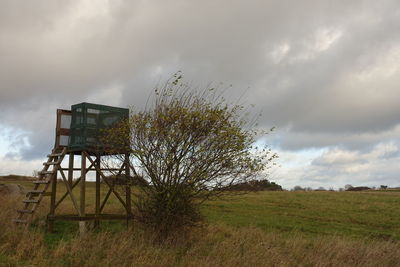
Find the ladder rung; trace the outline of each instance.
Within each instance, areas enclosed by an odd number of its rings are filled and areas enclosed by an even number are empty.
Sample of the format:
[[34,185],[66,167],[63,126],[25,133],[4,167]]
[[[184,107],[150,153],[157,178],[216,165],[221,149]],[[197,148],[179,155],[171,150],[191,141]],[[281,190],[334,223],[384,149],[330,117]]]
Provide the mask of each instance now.
[[33,211],[31,210],[17,210],[17,212],[22,213],[33,213]]
[[38,181],[33,181],[34,184],[47,184],[51,182],[47,180],[36,180]]
[[27,199],[22,201],[25,203],[37,203],[40,201],[36,199]]
[[64,155],[61,153],[54,153],[47,155],[47,157],[58,157]]
[[[43,163],[44,166],[42,171],[39,171],[38,174],[40,178],[38,180],[32,181],[36,186],[33,188],[38,188],[40,184],[47,184],[44,186],[44,190],[31,190],[27,191],[27,195],[28,199],[24,199],[22,203],[26,203],[25,209],[20,209],[16,211],[20,214],[18,219],[14,219],[14,222],[24,224],[28,223],[28,221],[24,219],[20,219],[25,214],[31,214],[35,211],[28,208],[30,203],[39,203],[41,199],[45,196],[51,195],[51,192],[45,192],[50,182],[50,178],[55,178],[57,171],[57,165],[61,164],[62,159],[65,155],[66,149],[65,147],[61,152],[54,149],[48,157],[48,161]],[[48,170],[49,166],[54,166],[52,170]],[[51,174],[51,176],[43,177],[48,174]],[[55,158],[58,157],[58,160]],[[36,199],[32,198],[36,197]],[[32,207],[35,208],[35,206]]]
[[31,190],[26,193],[36,194],[40,194],[45,192],[42,190]]
[[59,164],[58,160],[57,162],[45,162],[42,164],[46,166],[47,165],[55,165]]
[[39,174],[54,174],[55,171],[54,170],[52,171],[40,171]]

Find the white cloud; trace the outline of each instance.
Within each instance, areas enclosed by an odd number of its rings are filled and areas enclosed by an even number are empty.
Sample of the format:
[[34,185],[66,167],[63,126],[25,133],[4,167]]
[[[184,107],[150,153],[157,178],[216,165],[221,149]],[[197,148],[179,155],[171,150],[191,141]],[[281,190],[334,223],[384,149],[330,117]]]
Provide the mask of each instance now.
[[311,164],[316,165],[324,166],[335,165],[346,165],[352,163],[357,163],[361,161],[359,153],[360,152],[343,150],[336,148],[329,150],[325,153],[311,162]]
[[29,176],[32,175],[34,170],[39,170],[43,167],[42,163],[44,162],[40,160],[24,160],[20,158],[9,158],[1,157],[0,155],[0,162],[1,160],[0,169],[0,175],[8,175],[10,174],[25,175]]
[[[378,144],[370,151],[364,152],[356,151],[349,151],[345,149],[334,147],[324,151],[310,160],[306,161],[300,166],[296,164],[290,167],[283,168],[275,173],[273,177],[277,182],[282,184],[287,188],[291,188],[296,185],[316,188],[322,186],[326,188],[332,187],[337,188],[342,187],[346,184],[351,184],[354,186],[378,186],[382,184],[388,185],[394,187],[400,186],[400,150],[400,145],[392,142]],[[290,161],[297,160],[289,157],[284,160]],[[287,152],[283,152],[283,157],[288,154]]]
[[329,29],[325,28],[317,31],[315,35],[315,43],[314,48],[317,52],[321,52],[326,50],[330,48],[333,44],[339,40],[342,35],[341,31],[337,29]]
[[321,28],[317,29],[314,33],[303,36],[298,39],[292,41],[292,43],[285,43],[281,45],[274,49],[272,53],[272,57],[275,63],[279,63],[285,58],[288,64],[303,64],[309,61],[315,60],[338,42],[343,34],[341,30],[333,28],[327,28]]
[[272,51],[270,52],[270,56],[274,63],[277,64],[281,62],[287,55],[290,50],[290,45],[286,42],[283,43],[274,47]]

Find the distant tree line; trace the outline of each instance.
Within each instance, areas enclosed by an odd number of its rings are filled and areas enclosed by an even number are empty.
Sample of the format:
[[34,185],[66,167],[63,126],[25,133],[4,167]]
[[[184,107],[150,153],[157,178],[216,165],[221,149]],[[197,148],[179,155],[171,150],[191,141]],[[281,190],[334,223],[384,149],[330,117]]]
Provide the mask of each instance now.
[[[347,184],[343,187],[345,188],[339,188],[337,191],[341,192],[344,191],[356,191],[375,190],[384,190],[388,189],[388,186],[386,185],[380,185],[380,187],[376,187],[358,186],[352,186],[351,184]],[[290,190],[293,191],[335,191],[331,186],[328,190],[323,187],[319,187],[316,189],[314,189],[310,187],[302,187],[298,185],[296,185]]]
[[224,191],[283,191],[282,187],[274,182],[271,182],[266,179],[262,179],[264,180],[253,180],[227,186],[221,189]]

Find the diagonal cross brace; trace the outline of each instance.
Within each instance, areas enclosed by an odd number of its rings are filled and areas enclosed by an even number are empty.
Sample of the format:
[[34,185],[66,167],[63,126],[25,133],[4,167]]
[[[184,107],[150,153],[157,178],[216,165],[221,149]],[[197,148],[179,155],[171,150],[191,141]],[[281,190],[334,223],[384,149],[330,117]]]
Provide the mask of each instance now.
[[[69,191],[65,192],[55,205],[55,208],[57,208],[65,198],[66,197],[68,196],[69,192],[67,192]],[[81,181],[81,177],[79,177],[72,185],[71,187],[70,185],[71,192],[73,188]],[[86,173],[92,168],[93,164],[93,163],[86,169],[85,173]]]
[[114,190],[113,186],[109,184],[106,177],[102,172],[99,166],[97,166],[97,165],[86,152],[83,152],[85,155],[89,160],[95,168],[98,174],[99,173],[102,177],[104,182],[105,182],[112,192],[118,199],[125,208],[128,213],[130,214],[131,213],[130,209],[129,211],[125,202],[122,198],[117,191]]
[[[64,183],[67,189],[67,192],[70,196],[74,206],[75,209],[78,213],[80,217],[81,215],[81,213],[76,200],[72,192],[72,188],[70,186],[69,182],[68,182],[66,177],[60,165],[57,165],[57,170],[59,170],[62,177]],[[90,167],[89,168],[90,170]]]

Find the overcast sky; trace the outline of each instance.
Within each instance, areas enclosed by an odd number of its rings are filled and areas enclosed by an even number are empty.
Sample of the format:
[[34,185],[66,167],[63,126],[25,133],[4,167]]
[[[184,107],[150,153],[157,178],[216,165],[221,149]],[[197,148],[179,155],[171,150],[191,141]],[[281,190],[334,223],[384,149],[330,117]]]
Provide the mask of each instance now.
[[274,170],[270,179],[288,188],[298,185],[316,187],[342,187],[346,184],[374,186],[384,185],[400,186],[400,6],[399,0],[361,1],[326,1],[320,0],[284,1],[184,0],[142,1],[38,0],[34,1],[12,0],[0,0],[0,174],[31,174],[32,170],[40,168],[54,142],[55,112],[57,108],[69,109],[72,104],[90,102],[126,107],[133,105],[140,108],[156,84],[167,79],[178,70],[184,72],[184,80],[201,87],[210,83],[228,85],[232,84],[226,95],[234,100],[244,94],[243,101],[262,111],[260,124],[265,127],[276,126],[276,132],[261,141],[271,145],[280,156],[280,168]]

